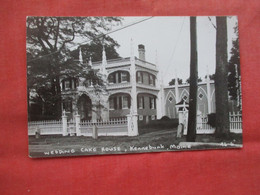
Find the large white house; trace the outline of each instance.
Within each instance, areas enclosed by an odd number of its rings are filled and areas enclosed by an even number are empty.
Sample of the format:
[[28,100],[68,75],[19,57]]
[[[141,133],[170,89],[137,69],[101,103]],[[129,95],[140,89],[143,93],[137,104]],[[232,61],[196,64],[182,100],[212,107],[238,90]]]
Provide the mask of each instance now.
[[[184,84],[180,85],[176,81],[174,86],[168,86],[164,87],[162,79],[160,75],[158,65],[147,62],[145,58],[145,49],[144,45],[138,45],[139,57],[134,57],[134,48],[132,48],[131,56],[126,58],[122,58],[110,60],[106,59],[105,49],[103,49],[102,57],[102,61],[98,62],[93,62],[83,63],[81,49],[79,53],[79,61],[83,71],[94,70],[95,73],[100,75],[105,84],[101,89],[97,91],[98,84],[93,84],[92,80],[86,80],[86,78],[78,78],[64,77],[60,78],[62,91],[62,110],[65,110],[68,116],[71,117],[78,113],[82,119],[89,120],[106,120],[125,116],[131,112],[138,114],[138,118],[139,122],[147,122],[151,120],[159,119],[164,116],[171,118],[178,118],[176,107],[175,105],[183,99],[188,103],[189,97],[189,84]],[[198,110],[204,115],[215,112],[215,90],[214,81],[207,77],[206,81],[198,83]],[[231,101],[231,111],[236,108]]]

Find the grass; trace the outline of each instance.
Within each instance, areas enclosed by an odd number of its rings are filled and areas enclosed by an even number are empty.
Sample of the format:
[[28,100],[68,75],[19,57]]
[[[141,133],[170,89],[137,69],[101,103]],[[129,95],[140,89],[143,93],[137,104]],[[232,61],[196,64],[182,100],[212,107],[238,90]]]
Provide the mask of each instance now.
[[[177,131],[175,127],[175,129],[168,129],[146,133],[138,136],[133,137],[123,136],[117,137],[107,136],[109,137],[102,136],[95,140],[91,137],[78,136],[66,136],[66,137],[55,135],[57,136],[42,136],[37,139],[33,136],[29,136],[29,156],[34,157],[46,157],[69,156],[87,155],[110,154],[132,153],[155,152],[168,151],[181,150],[185,150],[208,149],[216,148],[216,147],[209,147],[205,146],[201,147],[185,148],[178,148],[178,143],[187,141],[185,135],[181,138],[176,138]],[[197,135],[196,142],[215,143],[220,143],[224,140],[216,137],[212,135]],[[236,134],[231,134],[230,138],[225,140],[226,143],[242,144],[242,135]],[[217,147],[220,148],[224,147]]]

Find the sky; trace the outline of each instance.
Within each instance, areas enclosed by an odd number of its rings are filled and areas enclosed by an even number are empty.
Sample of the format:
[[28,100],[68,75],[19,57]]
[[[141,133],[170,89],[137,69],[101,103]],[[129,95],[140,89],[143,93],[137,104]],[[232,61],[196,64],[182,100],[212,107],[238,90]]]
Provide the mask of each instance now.
[[[154,17],[150,19],[113,33],[109,35],[118,42],[120,46],[117,51],[121,57],[129,57],[131,53],[131,39],[133,40],[135,56],[138,57],[138,44],[142,44],[145,46],[146,54],[146,61],[153,63],[158,62],[157,66],[160,71],[162,71],[164,85],[167,85],[175,76],[175,74],[184,81],[189,77],[190,55],[190,38],[189,17]],[[209,74],[213,74],[215,71],[215,46],[216,40],[215,17],[211,17],[211,22],[206,15],[201,17],[197,17],[197,39],[198,61],[198,73],[203,80],[207,72],[207,65],[209,70]],[[228,35],[228,54],[232,46],[232,39],[236,38],[234,31],[234,27],[237,21],[237,17],[228,17],[227,21]],[[123,17],[123,26],[148,17]]]

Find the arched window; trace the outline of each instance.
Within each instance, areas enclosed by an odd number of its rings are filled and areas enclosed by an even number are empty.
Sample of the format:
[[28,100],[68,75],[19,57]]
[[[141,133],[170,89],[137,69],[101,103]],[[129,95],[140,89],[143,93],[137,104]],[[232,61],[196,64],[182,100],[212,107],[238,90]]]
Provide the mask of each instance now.
[[130,76],[129,72],[125,71],[118,71],[111,73],[108,77],[108,82],[111,84],[119,83],[123,83],[130,82]]
[[137,71],[136,74],[136,82],[138,83],[142,83],[142,84],[155,86],[155,82],[156,76],[150,73],[143,71]]

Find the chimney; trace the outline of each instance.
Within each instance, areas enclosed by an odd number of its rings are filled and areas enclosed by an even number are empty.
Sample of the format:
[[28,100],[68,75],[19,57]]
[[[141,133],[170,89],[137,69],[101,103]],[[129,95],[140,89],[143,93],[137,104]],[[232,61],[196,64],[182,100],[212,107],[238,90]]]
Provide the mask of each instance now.
[[145,46],[141,44],[139,44],[138,47],[139,54],[139,58],[140,60],[145,61]]

